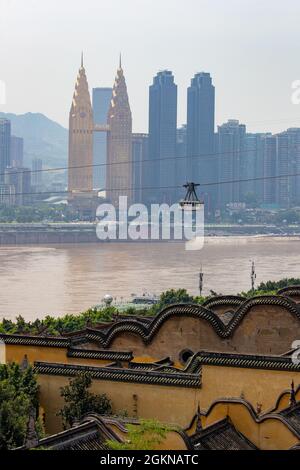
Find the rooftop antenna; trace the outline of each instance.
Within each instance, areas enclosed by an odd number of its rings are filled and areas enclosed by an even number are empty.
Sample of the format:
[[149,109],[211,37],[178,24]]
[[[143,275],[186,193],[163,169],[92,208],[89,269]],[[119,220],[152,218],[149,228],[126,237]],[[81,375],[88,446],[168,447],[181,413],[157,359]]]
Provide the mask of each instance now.
[[199,276],[199,288],[200,296],[202,296],[203,286],[203,280],[204,276],[202,268],[202,264],[201,266]]
[[256,262],[252,261],[251,272],[251,289],[253,292],[255,288],[256,272],[255,267],[255,263]]

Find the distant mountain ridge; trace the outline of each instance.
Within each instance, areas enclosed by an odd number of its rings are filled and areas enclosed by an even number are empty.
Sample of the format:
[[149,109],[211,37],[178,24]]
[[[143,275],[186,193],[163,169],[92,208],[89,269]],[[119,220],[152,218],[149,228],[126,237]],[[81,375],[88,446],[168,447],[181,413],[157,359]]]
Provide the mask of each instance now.
[[65,167],[67,164],[68,140],[68,130],[56,122],[48,118],[44,115],[40,113],[28,113],[20,115],[9,113],[0,113],[0,118],[5,118],[10,120],[12,125],[12,134],[16,136],[24,138],[24,165],[30,167],[33,158],[41,158],[45,167],[53,168],[56,167]]

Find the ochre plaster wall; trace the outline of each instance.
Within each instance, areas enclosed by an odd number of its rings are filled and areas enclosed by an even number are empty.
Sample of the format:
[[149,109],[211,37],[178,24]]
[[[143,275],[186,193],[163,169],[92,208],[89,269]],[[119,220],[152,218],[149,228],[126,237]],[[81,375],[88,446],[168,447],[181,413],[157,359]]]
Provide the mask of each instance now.
[[[194,414],[197,407],[197,389],[191,389],[176,387],[128,383],[113,382],[97,380],[93,380],[91,391],[98,394],[105,393],[111,399],[113,406],[113,413],[120,414],[127,412],[129,416],[150,419],[156,419],[165,423],[178,425],[182,427],[186,427]],[[48,434],[57,432],[61,430],[61,421],[57,414],[58,410],[63,406],[63,402],[60,396],[60,387],[64,386],[69,382],[67,377],[44,375],[39,375],[38,380],[40,387],[40,405],[44,409],[46,416],[46,430]]]
[[274,407],[279,396],[287,387],[288,389],[293,379],[296,387],[300,384],[300,372],[239,368],[203,365],[202,370],[201,407],[206,410],[215,400],[222,398],[243,398],[252,404],[255,410],[257,407],[257,403],[261,405],[262,413]]
[[110,344],[109,349],[116,350],[133,351],[134,356],[148,355],[160,359],[169,355],[174,361],[178,359],[180,351],[187,348],[195,352],[202,350],[259,354],[282,354],[290,349],[293,341],[300,338],[300,321],[282,307],[274,306],[253,306],[229,339],[221,339],[206,320],[189,317],[174,317],[167,320],[158,331],[148,346],[144,344],[142,338],[134,334],[125,332],[118,335]]
[[103,366],[112,362],[107,360],[92,359],[67,357],[67,348],[49,347],[36,346],[20,345],[13,345],[5,344],[6,356],[6,362],[13,362],[22,363],[25,355],[27,355],[28,361],[33,364],[36,361],[55,363],[75,364],[80,365]]

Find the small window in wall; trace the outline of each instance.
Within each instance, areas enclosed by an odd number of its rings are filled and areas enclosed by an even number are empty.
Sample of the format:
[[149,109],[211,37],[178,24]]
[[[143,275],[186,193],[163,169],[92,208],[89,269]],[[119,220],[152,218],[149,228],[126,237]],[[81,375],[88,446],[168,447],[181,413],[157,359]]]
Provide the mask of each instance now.
[[192,350],[188,349],[183,349],[179,354],[179,359],[182,364],[186,364],[189,359],[194,355],[194,352]]

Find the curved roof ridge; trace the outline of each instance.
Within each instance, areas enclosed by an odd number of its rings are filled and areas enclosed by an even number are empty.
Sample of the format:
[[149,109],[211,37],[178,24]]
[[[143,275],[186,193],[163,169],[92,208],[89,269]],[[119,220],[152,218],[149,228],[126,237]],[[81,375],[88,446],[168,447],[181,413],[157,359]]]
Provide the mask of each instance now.
[[[248,411],[253,420],[258,424],[260,424],[269,419],[275,419],[279,421],[283,424],[298,438],[300,438],[300,434],[298,430],[294,427],[291,424],[287,418],[279,413],[267,413],[262,415],[258,415],[252,404],[248,401],[244,399],[240,398],[219,398],[211,403],[206,411],[200,411],[201,415],[205,417],[208,417],[214,408],[218,405],[223,403],[230,404],[239,404],[245,407]],[[191,429],[198,415],[195,415],[192,419],[190,424],[185,430],[186,433]]]
[[195,304],[172,304],[163,309],[153,318],[149,324],[145,324],[138,320],[124,319],[108,324],[107,329],[98,329],[87,327],[77,335],[65,337],[45,337],[21,335],[9,335],[1,334],[0,338],[4,343],[25,344],[35,343],[41,345],[73,346],[78,344],[89,341],[100,343],[102,347],[108,348],[111,343],[119,334],[126,333],[139,336],[145,344],[149,344],[153,339],[163,324],[168,320],[175,317],[191,317],[206,321],[213,329],[216,334],[222,339],[230,338],[254,306],[263,305],[272,305],[282,307],[294,317],[300,320],[300,305],[287,296],[275,295],[263,295],[247,299],[239,305],[231,320],[226,325],[214,311],[203,305]]
[[283,307],[293,316],[300,320],[300,311],[298,306],[293,300],[283,296],[273,295],[262,295],[245,300],[238,308],[229,323],[225,325],[216,313],[202,305],[194,304],[173,304],[166,307],[154,317],[150,324],[146,325],[138,321],[126,320],[122,320],[112,325],[105,331],[100,331],[89,328],[87,328],[88,333],[87,338],[93,340],[99,340],[103,342],[103,346],[107,347],[119,333],[131,333],[140,336],[145,344],[149,344],[160,328],[169,318],[182,316],[189,316],[204,320],[210,324],[218,336],[225,339],[231,336],[248,313],[252,307],[259,305],[271,305]]

